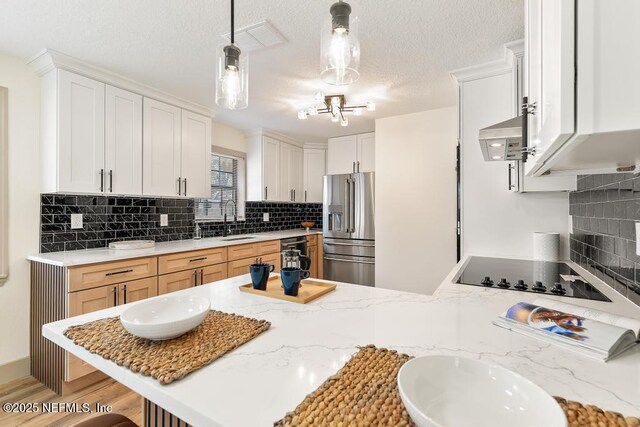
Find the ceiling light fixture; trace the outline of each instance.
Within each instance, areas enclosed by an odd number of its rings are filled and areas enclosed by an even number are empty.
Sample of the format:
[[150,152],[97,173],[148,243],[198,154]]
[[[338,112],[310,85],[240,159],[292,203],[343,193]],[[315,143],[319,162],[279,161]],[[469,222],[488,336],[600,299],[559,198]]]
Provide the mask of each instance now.
[[335,123],[340,122],[341,126],[346,127],[349,123],[348,118],[344,116],[347,113],[353,113],[354,116],[359,116],[363,115],[365,110],[370,111],[375,111],[377,105],[373,102],[367,102],[366,105],[350,106],[346,105],[346,99],[344,95],[334,95],[326,96],[321,93],[317,93],[314,98],[317,102],[321,102],[324,104],[319,108],[318,106],[314,106],[298,111],[298,118],[302,120],[307,119],[308,116],[313,116],[323,114],[331,114],[330,120]]
[[234,0],[231,0],[231,27],[230,38],[231,44],[223,47],[218,53],[218,63],[216,79],[216,90],[215,101],[218,106],[231,110],[242,109],[248,107],[248,58],[247,54],[241,55],[241,50],[235,45],[234,16]]
[[358,18],[350,19],[351,7],[348,3],[340,0],[331,6],[330,11],[331,16],[330,25],[323,29],[321,40],[321,79],[325,82],[334,85],[350,85],[359,79],[360,48],[357,36]]

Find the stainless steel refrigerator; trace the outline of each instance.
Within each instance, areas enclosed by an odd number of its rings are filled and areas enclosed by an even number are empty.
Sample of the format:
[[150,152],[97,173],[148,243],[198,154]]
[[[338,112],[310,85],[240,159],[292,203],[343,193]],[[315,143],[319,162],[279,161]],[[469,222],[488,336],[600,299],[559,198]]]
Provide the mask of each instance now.
[[353,174],[330,175],[324,177],[323,210],[323,223],[324,253],[323,266],[325,279],[370,286],[375,286],[375,229],[374,220],[375,214],[374,191],[375,186],[374,173],[351,173]]

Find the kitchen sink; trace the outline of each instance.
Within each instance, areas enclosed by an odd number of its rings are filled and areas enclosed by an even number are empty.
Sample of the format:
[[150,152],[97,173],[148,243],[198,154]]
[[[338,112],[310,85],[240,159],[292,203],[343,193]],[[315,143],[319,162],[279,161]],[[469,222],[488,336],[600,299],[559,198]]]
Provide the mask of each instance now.
[[235,241],[242,240],[255,239],[255,237],[253,236],[239,236],[237,237],[231,237],[220,239],[223,241]]

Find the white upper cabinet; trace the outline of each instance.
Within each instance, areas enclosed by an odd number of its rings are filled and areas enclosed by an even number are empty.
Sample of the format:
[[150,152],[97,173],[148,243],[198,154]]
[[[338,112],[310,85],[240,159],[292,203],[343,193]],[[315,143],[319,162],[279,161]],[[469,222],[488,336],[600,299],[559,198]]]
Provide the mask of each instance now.
[[351,173],[355,172],[355,164],[357,157],[357,135],[352,135],[350,136],[331,138],[328,140],[327,163],[327,174],[330,175]]
[[611,3],[594,0],[526,0],[526,82],[525,91],[531,104],[535,103],[533,114],[529,115],[528,144],[537,150],[525,165],[527,175],[539,176],[547,172],[556,172],[570,174],[604,172],[640,165],[640,104],[636,102],[640,94],[640,85],[637,77],[640,73],[640,56],[628,50],[627,46],[640,45],[640,28],[637,24],[637,18],[640,14],[640,3],[636,0],[617,0]]
[[[52,139],[47,142],[56,145],[56,135],[55,128],[57,128],[57,156],[49,159],[53,161],[58,157],[58,164],[48,170],[57,170],[53,175],[57,175],[46,187],[46,191],[59,191],[81,193],[95,193],[104,191],[105,185],[104,143],[105,99],[105,84],[62,70],[57,70],[57,85],[53,81],[49,93],[44,93],[43,97],[47,96],[57,100],[57,108],[47,112],[49,116],[42,119],[51,121],[52,132],[45,137]],[[51,78],[55,79],[55,71]]]
[[135,195],[142,195],[142,96],[117,88],[107,85],[105,95],[105,192],[118,194]]
[[157,196],[179,196],[183,195],[184,178],[181,174],[181,120],[182,116],[180,108],[151,99],[145,97],[143,120],[144,127],[143,150],[143,194]]
[[373,172],[375,169],[375,133],[368,133],[364,134],[354,135],[332,138],[328,140],[327,164],[327,175],[352,173],[359,172]]
[[375,169],[375,133],[368,133],[357,135],[357,157],[356,170],[359,172],[373,172]]
[[304,151],[304,168],[303,166],[304,176],[303,182],[304,188],[304,202],[314,202],[318,203],[323,201],[323,178],[326,174],[326,165],[327,149],[305,148]]
[[303,201],[302,180],[303,157],[301,148],[281,141],[280,146],[280,173],[279,190],[280,200],[287,201]]
[[[129,195],[137,196],[210,197],[211,176],[211,119],[205,115],[207,109],[148,87],[56,52],[46,51],[30,61],[37,75],[41,77],[40,152],[42,192]],[[145,97],[146,93],[168,102]]]
[[260,130],[248,136],[247,169],[247,199],[251,201],[295,201],[300,202],[304,201],[303,180],[303,149],[293,141],[283,135],[272,132],[267,132]]
[[263,193],[263,197],[258,196],[257,200],[270,200],[275,201],[280,200],[280,177],[281,173],[280,166],[280,142],[272,138],[265,136],[263,141],[262,150],[262,171],[263,179],[260,181],[264,184],[259,187],[258,195],[261,193],[261,188],[264,187]]
[[181,147],[181,175],[183,178],[182,195],[189,197],[194,197],[211,198],[211,157],[212,123],[210,118],[186,110],[182,110],[182,117],[181,126],[182,130]]

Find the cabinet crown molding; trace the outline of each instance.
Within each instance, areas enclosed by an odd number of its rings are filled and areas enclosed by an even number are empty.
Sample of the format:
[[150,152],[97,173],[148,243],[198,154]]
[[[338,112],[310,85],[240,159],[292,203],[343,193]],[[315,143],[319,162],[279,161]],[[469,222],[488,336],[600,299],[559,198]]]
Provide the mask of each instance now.
[[305,142],[303,148],[306,149],[322,149],[326,150],[328,147],[328,142]]
[[524,55],[524,40],[521,39],[503,44],[503,58],[498,60],[450,71],[450,75],[459,83],[466,82],[493,76],[512,72],[513,64],[515,59]]
[[263,128],[255,128],[257,129],[252,129],[244,133],[248,137],[258,137],[265,136],[296,146],[303,148],[304,144],[284,134],[278,132]]
[[136,93],[143,96],[174,105],[178,107],[211,117],[215,116],[211,109],[207,107],[176,96],[113,72],[96,66],[54,50],[47,48],[37,54],[28,60],[27,63],[34,71],[37,76],[41,77],[47,73],[54,69],[62,69],[126,90]]

